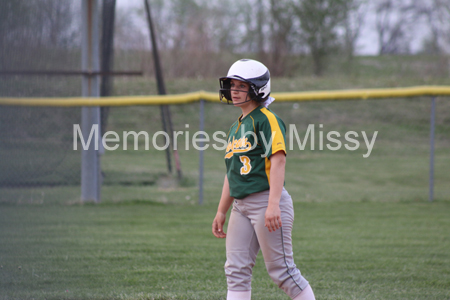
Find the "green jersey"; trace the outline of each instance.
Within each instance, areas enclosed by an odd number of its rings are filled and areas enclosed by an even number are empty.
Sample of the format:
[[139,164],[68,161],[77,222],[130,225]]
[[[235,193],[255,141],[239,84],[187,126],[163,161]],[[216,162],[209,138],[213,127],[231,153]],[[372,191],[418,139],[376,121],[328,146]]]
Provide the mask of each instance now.
[[235,198],[242,199],[253,193],[264,191],[270,189],[270,156],[278,151],[282,151],[286,154],[285,136],[286,132],[286,128],[284,122],[275,114],[270,110],[262,106],[258,106],[242,119],[242,115],[231,127],[227,137],[228,143],[226,150],[225,159],[227,174],[230,190],[230,195]]

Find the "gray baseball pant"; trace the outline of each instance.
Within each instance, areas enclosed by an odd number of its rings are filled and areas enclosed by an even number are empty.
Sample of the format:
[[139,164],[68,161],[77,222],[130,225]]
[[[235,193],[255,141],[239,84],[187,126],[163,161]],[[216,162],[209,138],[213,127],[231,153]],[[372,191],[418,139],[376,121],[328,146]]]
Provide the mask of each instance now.
[[302,275],[294,263],[293,256],[291,233],[294,219],[294,215],[292,199],[288,192],[283,188],[280,203],[282,228],[270,233],[265,224],[265,212],[268,206],[269,190],[252,194],[244,199],[235,199],[228,224],[226,242],[226,250],[227,260],[225,264],[225,272],[227,279],[228,290],[235,291],[251,291],[252,270],[258,253],[261,248],[267,271],[274,282],[291,298],[295,298],[309,283]]

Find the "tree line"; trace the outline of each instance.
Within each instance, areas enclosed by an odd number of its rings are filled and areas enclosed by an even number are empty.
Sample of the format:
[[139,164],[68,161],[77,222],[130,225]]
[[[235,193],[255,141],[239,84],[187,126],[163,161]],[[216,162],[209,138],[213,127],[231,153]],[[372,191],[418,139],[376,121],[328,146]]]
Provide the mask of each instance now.
[[[314,75],[320,76],[326,72],[327,58],[338,54],[350,62],[358,51],[358,42],[365,38],[363,28],[369,28],[377,34],[372,43],[378,45],[378,55],[411,53],[411,44],[419,31],[428,33],[422,41],[422,52],[435,55],[448,54],[450,50],[450,1],[446,0],[238,0],[150,0],[151,7],[157,32],[157,37],[166,73],[170,76],[190,76],[215,74],[220,63],[238,55],[245,55],[265,61],[275,76],[291,76],[297,67],[293,58],[306,57],[312,61]],[[3,0],[0,5],[0,46],[4,52],[18,47],[40,47],[74,49],[80,46],[80,3],[76,1],[42,0]],[[142,5],[126,9],[122,6],[116,8],[114,44],[118,54],[130,51],[150,51],[148,32],[144,10],[144,0]],[[140,58],[150,66],[149,58]]]
[[[151,2],[157,25],[159,44],[162,51],[172,54],[172,61],[182,61],[179,57],[188,54],[190,58],[187,63],[194,58],[205,58],[217,53],[224,55],[236,53],[250,54],[268,64],[274,75],[289,75],[296,68],[292,58],[299,55],[308,56],[312,61],[314,74],[320,76],[326,71],[327,58],[332,55],[339,55],[351,62],[358,49],[358,41],[364,38],[362,28],[370,28],[377,34],[373,44],[378,44],[378,55],[399,54],[410,54],[412,42],[418,31],[428,32],[422,42],[422,52],[429,54],[444,54],[450,52],[450,1],[446,0],[246,0],[155,0]],[[137,16],[143,15],[138,8]],[[181,66],[187,62],[180,62]]]

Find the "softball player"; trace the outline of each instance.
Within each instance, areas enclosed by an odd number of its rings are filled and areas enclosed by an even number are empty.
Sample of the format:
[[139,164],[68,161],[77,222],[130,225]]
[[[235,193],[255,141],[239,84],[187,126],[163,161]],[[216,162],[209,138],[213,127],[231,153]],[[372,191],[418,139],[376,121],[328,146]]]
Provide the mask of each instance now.
[[[308,300],[315,299],[313,291],[294,263],[293,256],[291,234],[294,218],[292,199],[284,187],[286,155],[285,135],[286,127],[282,120],[266,107],[274,100],[270,95],[270,72],[262,63],[254,60],[242,59],[232,64],[226,77],[220,78],[220,98],[242,109],[242,115],[231,127],[227,137],[228,143],[225,154],[226,174],[217,213],[212,224],[212,232],[218,238],[226,238],[226,256],[225,271],[228,287],[227,300],[251,300],[251,286],[252,270],[258,253],[261,248],[267,270],[273,281],[290,297],[295,300]],[[223,230],[226,215],[233,204],[226,234]]]

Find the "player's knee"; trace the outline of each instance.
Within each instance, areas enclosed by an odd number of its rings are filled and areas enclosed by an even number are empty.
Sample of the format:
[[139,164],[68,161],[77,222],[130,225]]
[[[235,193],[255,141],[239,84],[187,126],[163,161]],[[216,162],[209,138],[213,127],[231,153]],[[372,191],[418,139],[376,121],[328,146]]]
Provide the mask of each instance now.
[[287,269],[285,264],[281,261],[275,261],[273,262],[266,262],[266,268],[269,275],[275,284],[276,284],[281,288],[285,281],[289,278],[288,269]]
[[284,259],[273,262],[266,262],[266,268],[271,278],[276,285],[280,288],[288,295],[292,297],[300,292],[303,288],[307,286],[308,282],[302,277],[300,271],[296,268],[295,264],[287,265]]
[[227,280],[228,289],[233,290],[250,290],[251,286],[252,270],[254,263],[246,258],[249,255],[242,255],[242,253],[233,253],[227,252],[227,260],[224,267]]

